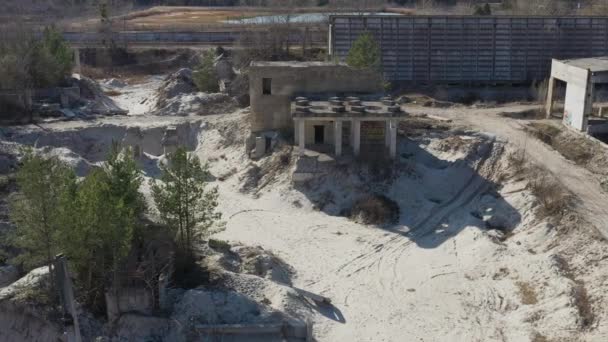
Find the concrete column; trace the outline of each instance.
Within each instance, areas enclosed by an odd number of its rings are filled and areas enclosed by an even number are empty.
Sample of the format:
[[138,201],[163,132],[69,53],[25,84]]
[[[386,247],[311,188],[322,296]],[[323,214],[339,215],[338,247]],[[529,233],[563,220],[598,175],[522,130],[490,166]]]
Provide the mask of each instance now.
[[390,120],[386,120],[385,123],[385,146],[387,149],[390,145]]
[[359,156],[360,152],[360,133],[361,121],[357,119],[352,120],[353,132],[353,152],[355,156]]
[[299,120],[294,120],[294,145],[299,145],[299,124],[298,126]]
[[546,114],[546,118],[550,118],[553,110],[554,89],[555,85],[555,79],[554,77],[550,77],[548,84],[547,96],[546,101],[545,108]]
[[390,142],[389,153],[391,158],[395,160],[396,154],[396,144],[397,138],[396,140],[397,134],[397,121],[392,119],[389,123],[390,127]]
[[298,131],[298,140],[299,150],[300,154],[304,154],[305,148],[305,143],[306,139],[305,132],[305,120],[301,119],[297,121]]
[[334,123],[334,130],[335,150],[335,155],[337,156],[341,156],[342,152],[342,121],[336,120]]
[[80,53],[79,49],[74,49],[74,72],[78,74],[81,74],[81,68]]

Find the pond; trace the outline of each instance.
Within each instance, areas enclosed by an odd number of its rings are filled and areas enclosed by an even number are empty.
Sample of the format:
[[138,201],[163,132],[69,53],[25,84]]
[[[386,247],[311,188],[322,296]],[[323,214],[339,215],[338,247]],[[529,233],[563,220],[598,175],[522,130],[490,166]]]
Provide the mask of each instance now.
[[319,23],[328,21],[330,15],[334,14],[349,15],[386,15],[388,16],[401,15],[397,13],[377,12],[376,13],[368,12],[334,13],[327,12],[323,13],[303,13],[285,14],[250,17],[245,17],[241,19],[236,19],[224,20],[222,23],[240,25],[259,25],[263,24],[286,23],[287,19],[291,23]]

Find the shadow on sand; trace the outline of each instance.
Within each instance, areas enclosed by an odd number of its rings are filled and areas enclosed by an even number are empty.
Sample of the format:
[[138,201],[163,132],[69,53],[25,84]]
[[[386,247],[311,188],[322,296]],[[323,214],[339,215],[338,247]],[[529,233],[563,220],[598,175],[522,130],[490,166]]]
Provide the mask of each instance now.
[[[440,159],[423,148],[421,141],[400,137],[399,148],[400,157],[392,166],[392,171],[383,173],[380,178],[368,172],[372,168],[362,163],[355,163],[329,166],[317,177],[295,187],[300,191],[323,212],[333,216],[343,216],[353,204],[356,199],[369,194],[381,194],[390,198],[400,205],[400,216],[398,222],[375,227],[402,235],[423,248],[436,248],[467,227],[508,231],[515,229],[521,221],[521,214],[498,193],[500,185],[480,174],[479,169],[488,170],[484,174],[498,172],[493,150],[504,148],[495,144],[493,137],[478,134],[474,137],[482,139],[465,158],[452,161]],[[418,205],[412,205],[412,200],[406,196],[414,196]],[[451,137],[450,133],[443,133],[440,138]]]

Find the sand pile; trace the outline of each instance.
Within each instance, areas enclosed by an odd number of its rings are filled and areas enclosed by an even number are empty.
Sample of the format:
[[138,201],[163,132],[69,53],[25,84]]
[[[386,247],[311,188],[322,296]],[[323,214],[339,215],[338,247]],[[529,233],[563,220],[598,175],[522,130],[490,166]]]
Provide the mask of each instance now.
[[157,93],[156,108],[152,113],[156,115],[182,116],[193,115],[207,115],[225,113],[231,112],[235,110],[238,104],[234,99],[227,94],[221,93],[209,93],[199,92],[193,80],[193,73],[191,69],[184,68],[173,74],[169,75],[161,85]]
[[124,115],[128,113],[128,110],[122,109],[109,97],[105,93],[101,86],[93,80],[86,77],[81,76],[77,81],[78,86],[80,87],[81,99],[85,104],[78,110],[81,112],[86,114],[103,115]]

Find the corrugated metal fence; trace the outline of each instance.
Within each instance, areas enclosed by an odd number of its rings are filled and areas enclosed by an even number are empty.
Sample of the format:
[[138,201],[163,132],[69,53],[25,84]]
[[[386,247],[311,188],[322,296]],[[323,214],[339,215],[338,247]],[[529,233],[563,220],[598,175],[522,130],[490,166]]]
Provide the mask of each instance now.
[[550,75],[551,58],[566,59],[608,55],[608,17],[508,17],[502,16],[490,17],[468,16],[347,16],[338,15],[330,17],[330,46],[334,56],[345,58],[353,42],[364,32],[368,31],[374,34],[382,49],[384,71],[388,79],[394,81],[412,81],[434,83],[518,83],[544,79]]

